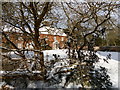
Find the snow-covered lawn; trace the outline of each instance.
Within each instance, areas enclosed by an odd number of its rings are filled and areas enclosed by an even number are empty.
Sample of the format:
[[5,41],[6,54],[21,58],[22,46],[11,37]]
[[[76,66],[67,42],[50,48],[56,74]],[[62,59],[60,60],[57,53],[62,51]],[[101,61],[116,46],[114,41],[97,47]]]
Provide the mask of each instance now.
[[[119,53],[117,52],[99,52],[97,53],[100,58],[101,58],[100,62],[97,63],[96,66],[103,66],[107,68],[108,69],[108,73],[110,76],[111,81],[113,84],[113,88],[118,88],[118,85],[120,85],[120,83],[118,79],[120,79],[118,77],[118,73],[120,70],[119,65],[120,63],[118,55],[119,57]],[[104,62],[105,61],[101,59],[107,58],[105,57],[109,54],[111,54],[111,59],[108,60],[108,63]]]
[[44,60],[48,60],[49,61],[55,59],[53,55],[54,54],[56,54],[58,58],[63,59],[68,57],[67,52],[68,54],[67,50],[68,51],[67,49],[57,49],[55,50],[45,50],[43,51],[44,55]]
[[[120,82],[118,82],[118,78],[119,80],[118,75],[118,71],[120,71],[120,68],[118,67],[119,65],[117,64],[120,64],[119,58],[120,52],[108,52],[98,51],[97,54],[99,56],[100,60],[96,65],[96,67],[101,66],[105,67],[108,71],[108,75],[110,75],[110,78],[113,85],[113,88],[118,88],[118,85],[120,85]],[[63,50],[48,50],[44,51],[44,59],[46,59],[46,56],[49,55],[48,57],[49,61],[50,59],[54,59],[55,58],[51,55],[55,54],[60,55],[61,58],[67,58],[67,52],[66,54],[67,50],[61,49]],[[106,59],[107,55],[111,54],[109,55],[111,55],[111,59],[108,59],[108,63],[104,62],[103,58],[104,59]]]
[[120,56],[119,58],[120,52],[108,52],[98,51],[97,53],[103,56],[108,56],[106,55],[111,54],[111,59],[115,60],[120,61]]
[[[110,76],[111,81],[113,85],[113,88],[118,88],[118,87],[120,84],[120,82],[118,82],[118,71],[120,71],[120,67],[119,69],[118,64],[120,64],[119,57],[118,57],[120,54],[120,53],[116,52],[104,52],[98,51],[97,54],[99,56],[100,60],[96,65],[96,69],[99,65],[100,66],[107,68],[108,72],[108,73]],[[57,50],[47,50],[43,51],[44,55],[44,59],[50,61],[48,60],[53,60],[56,58],[52,55],[55,54],[59,57],[57,58],[61,58],[65,60],[65,58],[67,63],[67,58],[68,58],[67,54],[67,50],[65,49],[59,49]],[[42,87],[41,86],[41,82],[40,84],[41,81],[30,81],[28,84],[28,88],[39,88],[38,86]],[[108,54],[111,54],[111,59],[108,59],[108,63],[104,62],[103,58],[104,60]],[[79,85],[75,86],[77,85],[70,84],[69,83],[68,88],[79,87]],[[63,84],[65,81],[64,82],[65,78],[65,76],[63,79]],[[61,82],[60,86],[63,86]],[[34,53],[31,53],[31,57],[33,54]],[[59,65],[58,66],[59,62],[56,66],[58,67]],[[61,63],[63,63],[62,60]],[[54,71],[53,69],[53,71],[52,74]],[[65,65],[65,62],[64,63]]]
[[[118,88],[118,85],[120,85],[120,83],[118,83],[118,63],[120,63],[118,60],[119,60],[118,57],[118,52],[104,52],[98,51],[100,52],[97,52],[98,57],[99,55],[100,61],[96,64],[96,68],[99,66],[105,67],[108,71],[108,75],[110,75],[110,79],[112,83],[113,88]],[[52,57],[52,54],[55,54],[63,56],[65,58],[66,55],[65,54],[66,50],[54,50],[50,51],[46,51],[43,53],[47,53],[51,59],[55,59]],[[41,85],[40,82],[41,81],[36,81],[38,82],[30,82],[28,87],[33,87],[31,86],[36,87]],[[76,85],[71,83],[65,88],[77,88],[81,86],[82,85]],[[108,63],[104,62],[104,60],[102,60],[107,58],[105,57],[109,54],[111,54],[111,59],[108,59]],[[63,79],[62,83],[59,84],[59,87],[62,87],[63,86],[65,81],[65,77],[63,77]],[[58,84],[57,86],[51,86],[54,87],[58,88]],[[46,54],[45,55],[46,57]],[[49,59],[50,61],[50,58]]]

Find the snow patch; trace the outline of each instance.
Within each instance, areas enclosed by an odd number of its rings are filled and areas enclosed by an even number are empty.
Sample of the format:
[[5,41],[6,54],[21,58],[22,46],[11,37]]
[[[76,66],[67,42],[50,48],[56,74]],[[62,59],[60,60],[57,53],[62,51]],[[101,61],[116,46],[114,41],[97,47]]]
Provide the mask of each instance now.
[[[99,66],[105,67],[108,70],[108,74],[110,76],[110,79],[113,85],[112,86],[113,86],[113,88],[118,88],[118,70],[119,68],[118,68],[118,64],[120,64],[120,62],[114,59],[108,59],[108,63],[104,62],[104,60],[103,59],[106,59],[106,55],[108,55],[108,53],[107,52],[105,53],[102,52],[102,55],[100,55],[101,54],[101,52],[99,54],[98,53],[97,54],[101,59],[100,62],[96,63],[96,67],[99,67]],[[116,54],[114,53],[114,54]],[[112,53],[112,52],[111,52]],[[113,55],[113,54],[112,54]],[[104,56],[103,55],[104,55]],[[113,57],[114,57],[114,56]]]

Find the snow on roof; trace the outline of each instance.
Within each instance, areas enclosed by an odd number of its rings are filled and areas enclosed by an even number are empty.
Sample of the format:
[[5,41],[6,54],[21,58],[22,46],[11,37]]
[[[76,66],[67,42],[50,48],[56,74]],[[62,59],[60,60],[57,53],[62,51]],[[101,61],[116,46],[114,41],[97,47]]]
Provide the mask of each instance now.
[[[52,28],[47,26],[45,27],[43,27],[39,29],[41,35],[42,34],[48,34],[55,35],[64,36],[68,36],[64,33],[63,29]],[[23,33],[22,32],[19,28],[12,27],[9,27],[5,26],[3,29],[3,31],[8,32],[12,32],[10,31],[17,32]],[[27,29],[29,28],[26,28],[26,32],[30,33],[31,32]],[[33,29],[32,28],[32,30],[33,30]]]
[[48,27],[43,27],[39,29],[40,33],[43,34],[48,34],[55,35],[64,36],[68,36],[64,33],[63,29],[52,28]]
[[7,25],[1,29],[5,32],[18,32],[22,33],[23,32],[19,29],[15,27],[8,27]]

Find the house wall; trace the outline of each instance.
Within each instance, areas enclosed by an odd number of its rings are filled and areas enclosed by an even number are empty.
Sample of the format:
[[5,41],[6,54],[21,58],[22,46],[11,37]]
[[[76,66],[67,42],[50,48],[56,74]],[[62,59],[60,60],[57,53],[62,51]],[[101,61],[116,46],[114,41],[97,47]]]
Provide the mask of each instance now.
[[59,48],[64,48],[65,43],[67,39],[67,37],[65,36],[53,35],[47,34],[40,34],[40,37],[41,39],[46,38],[46,42],[50,45],[49,46],[53,48],[54,37],[55,38],[56,36],[56,39],[59,43]]
[[[9,38],[11,42],[12,42],[17,46],[21,48],[22,46],[23,48],[23,41],[18,39],[20,38],[18,37],[21,37],[21,33],[11,32],[13,33],[6,32],[7,36],[8,34],[7,38]],[[14,48],[4,37],[3,35],[2,38],[2,46],[5,47],[3,46],[10,48],[14,49]]]
[[[6,34],[9,34],[9,39],[13,42],[14,42],[15,45],[19,47],[17,48],[25,48],[27,44],[27,43],[31,43],[33,41],[31,39],[27,39],[27,36],[23,35],[20,33],[15,33],[17,32],[12,33],[6,32]],[[54,37],[56,37],[56,39],[59,43],[59,48],[64,48],[65,43],[67,39],[66,36],[51,35],[49,35],[51,34],[40,34],[40,39],[44,39],[44,37],[46,41],[49,46],[52,47],[53,50],[53,47]],[[1,46],[8,46],[10,48],[15,48],[13,47],[10,45],[10,47],[7,43],[6,39],[3,37],[2,38],[3,44],[2,42],[3,45]],[[25,38],[25,42],[23,39],[21,38]],[[29,48],[31,47],[26,47]]]

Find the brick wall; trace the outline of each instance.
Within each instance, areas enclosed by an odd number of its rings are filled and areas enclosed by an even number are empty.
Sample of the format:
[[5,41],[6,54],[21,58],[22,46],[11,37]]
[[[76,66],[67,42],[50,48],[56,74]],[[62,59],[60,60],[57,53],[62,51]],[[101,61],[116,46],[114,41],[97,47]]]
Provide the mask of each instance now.
[[[22,48],[26,46],[26,44],[32,42],[32,40],[31,39],[27,39],[29,38],[25,35],[23,35],[20,33],[13,32],[13,33],[6,32],[6,34],[9,34],[9,38],[13,43],[14,41],[14,45],[15,43],[17,47],[18,45],[20,49],[22,46]],[[67,39],[66,36],[53,35],[47,34],[40,34],[40,39],[44,39],[44,37],[46,41],[49,46],[53,48],[54,37],[56,37],[56,39],[59,43],[59,48],[64,48],[64,45]],[[5,38],[3,36],[2,38],[3,44],[2,42],[3,46],[7,46],[7,44],[9,48],[13,48],[11,45],[9,46]],[[25,38],[26,41],[22,40],[22,38]]]
[[67,39],[66,36],[53,35],[47,34],[41,34],[40,36],[41,40],[42,38],[46,38],[46,40],[50,47],[53,47],[54,37],[56,37],[56,39],[59,43],[59,48],[64,48],[64,45]]

